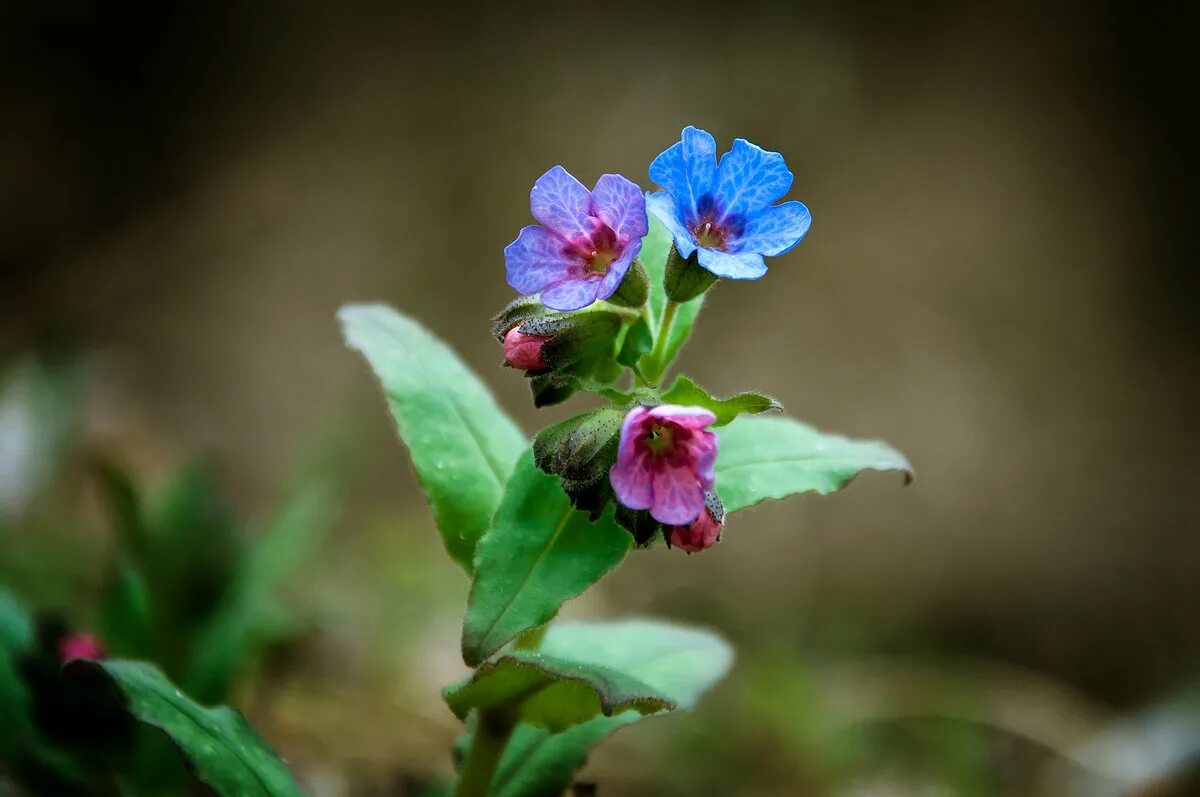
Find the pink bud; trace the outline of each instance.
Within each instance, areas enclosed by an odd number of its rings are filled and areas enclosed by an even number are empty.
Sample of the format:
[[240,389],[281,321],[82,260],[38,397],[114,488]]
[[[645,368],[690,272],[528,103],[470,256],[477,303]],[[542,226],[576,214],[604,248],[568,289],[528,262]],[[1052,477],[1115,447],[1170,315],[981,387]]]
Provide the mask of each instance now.
[[680,548],[690,553],[700,552],[716,543],[720,538],[724,523],[716,518],[710,509],[706,508],[695,521],[686,526],[669,526],[664,530],[667,542],[672,546]]
[[105,651],[98,639],[90,633],[76,633],[67,635],[60,640],[58,646],[58,656],[61,663],[65,664],[76,659],[105,659]]
[[506,334],[503,344],[505,357],[508,365],[521,370],[532,371],[540,371],[548,368],[541,355],[542,346],[548,338],[543,336],[527,335],[520,332],[519,327],[514,327]]

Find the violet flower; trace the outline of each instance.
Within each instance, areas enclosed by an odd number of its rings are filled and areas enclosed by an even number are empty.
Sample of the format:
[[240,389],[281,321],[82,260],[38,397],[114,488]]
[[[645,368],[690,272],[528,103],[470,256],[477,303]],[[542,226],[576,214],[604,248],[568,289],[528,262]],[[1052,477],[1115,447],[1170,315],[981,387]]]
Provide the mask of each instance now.
[[632,510],[646,510],[657,522],[674,526],[692,524],[706,508],[705,492],[713,488],[715,463],[719,443],[715,434],[705,428],[717,419],[708,409],[693,406],[661,405],[650,408],[637,406],[625,416],[620,433],[617,460],[610,472],[610,482],[619,501]]
[[537,180],[530,196],[531,213],[542,224],[524,227],[515,241],[504,250],[508,284],[523,294],[541,293],[541,301],[547,307],[564,312],[582,309],[599,299],[606,299],[615,292],[641,248],[641,243],[648,230],[644,198],[639,187],[622,176],[611,174],[601,176],[591,193],[561,166],[555,166]]

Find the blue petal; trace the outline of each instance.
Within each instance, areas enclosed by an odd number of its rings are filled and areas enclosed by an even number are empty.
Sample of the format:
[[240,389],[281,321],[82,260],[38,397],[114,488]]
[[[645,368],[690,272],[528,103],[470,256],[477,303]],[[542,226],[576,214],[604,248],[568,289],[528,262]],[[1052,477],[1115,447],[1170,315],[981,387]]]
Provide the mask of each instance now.
[[538,179],[530,195],[531,214],[547,228],[567,239],[590,236],[591,228],[587,221],[591,210],[591,194],[584,186],[561,166],[555,166]]
[[596,301],[600,281],[595,279],[567,279],[552,286],[542,292],[541,301],[547,307],[554,310],[565,312],[569,312],[585,308]]
[[625,248],[619,258],[613,261],[610,265],[607,273],[601,281],[597,293],[597,299],[606,299],[616,291],[635,258],[640,251],[642,245],[640,238],[630,242]]
[[647,234],[648,228],[644,198],[640,188],[635,184],[622,176],[613,174],[605,174],[600,177],[592,193],[592,213],[611,228],[620,237],[626,240],[639,240]]
[[688,257],[694,252],[698,245],[694,236],[684,225],[678,214],[676,202],[665,192],[655,192],[646,196],[646,209],[661,222],[674,239],[676,248],[683,257]]
[[712,192],[716,171],[716,144],[714,138],[705,131],[689,126],[682,131],[680,142],[673,145],[656,157],[649,167],[649,175],[653,181],[665,188],[674,198],[681,211],[686,214],[693,214],[701,197]]
[[723,219],[733,215],[744,216],[765,208],[785,194],[791,186],[793,177],[780,153],[766,151],[744,139],[735,139],[732,149],[722,156],[717,174],[714,197],[723,212]]
[[700,265],[719,277],[740,280],[753,280],[758,279],[766,273],[767,268],[761,255],[754,253],[727,253],[712,249],[700,248],[698,252],[698,260]]
[[779,205],[766,208],[748,217],[741,237],[731,243],[730,250],[739,253],[755,253],[771,256],[779,255],[791,250],[805,235],[811,226],[811,212],[799,201],[790,201]]
[[532,294],[568,277],[573,267],[582,267],[582,263],[574,256],[564,253],[565,242],[553,233],[540,226],[527,226],[521,230],[516,240],[504,249],[504,254],[508,284],[522,294]]

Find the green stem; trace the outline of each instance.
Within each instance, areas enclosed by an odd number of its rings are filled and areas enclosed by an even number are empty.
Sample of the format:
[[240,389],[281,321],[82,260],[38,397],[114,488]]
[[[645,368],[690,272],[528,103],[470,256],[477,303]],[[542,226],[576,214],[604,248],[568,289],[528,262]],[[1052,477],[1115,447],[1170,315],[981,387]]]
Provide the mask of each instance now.
[[667,300],[663,316],[658,329],[654,347],[651,352],[645,378],[652,384],[656,385],[663,375],[669,363],[663,361],[670,331],[673,324],[679,304],[672,300]]
[[481,711],[478,720],[460,777],[454,792],[454,797],[484,797],[488,794],[503,752],[514,728],[514,723],[507,715]]

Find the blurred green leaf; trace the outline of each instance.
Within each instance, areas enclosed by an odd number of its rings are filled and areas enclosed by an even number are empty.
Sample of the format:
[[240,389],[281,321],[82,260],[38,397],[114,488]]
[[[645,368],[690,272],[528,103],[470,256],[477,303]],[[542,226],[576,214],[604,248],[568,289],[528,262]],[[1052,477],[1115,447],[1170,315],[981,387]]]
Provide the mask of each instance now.
[[94,467],[102,494],[105,500],[113,530],[119,546],[144,565],[149,564],[151,559],[151,536],[145,516],[140,495],[127,473],[112,462],[100,461]]
[[681,375],[674,382],[668,390],[661,394],[661,398],[664,403],[703,407],[713,412],[717,417],[714,427],[727,425],[741,414],[755,414],[770,411],[779,411],[783,408],[774,398],[753,392],[743,392],[725,399],[715,398],[687,376]]
[[189,699],[154,666],[146,663],[118,660],[92,662],[80,660],[68,665],[67,671],[70,676],[79,678],[91,673],[103,673],[115,684],[127,701],[126,709],[134,718],[167,734],[188,761],[195,776],[222,797],[300,797],[300,790],[283,763],[248,724],[241,714],[227,707],[205,708]]
[[472,709],[509,712],[515,719],[557,732],[600,715],[610,716],[628,710],[649,714],[689,706],[728,669],[733,652],[723,640],[706,632],[643,619],[614,622],[576,622],[549,626],[536,650],[516,649],[487,661],[471,676],[443,692],[449,707],[463,720]]
[[907,482],[912,480],[912,467],[903,455],[885,443],[877,441],[856,441],[841,436],[824,434],[791,418],[743,417],[718,431],[720,450],[716,465],[716,485],[728,512],[752,506],[766,499],[779,499],[792,495],[812,491],[823,495],[842,489],[863,470],[902,471]]
[[333,504],[332,488],[324,483],[312,482],[296,494],[273,525],[267,529],[239,563],[227,592],[194,641],[192,661],[184,682],[186,688],[201,701],[216,701],[226,696],[233,677],[252,655],[256,646],[269,641],[294,627],[290,614],[282,609],[272,595],[283,579],[297,568],[312,554],[331,519]]
[[525,630],[543,624],[553,618],[564,601],[575,598],[623,560],[633,544],[632,537],[613,522],[610,509],[594,524],[589,521],[587,513],[573,508],[557,477],[542,471],[535,465],[531,450],[520,459],[489,531],[481,539],[475,562],[475,573],[464,623],[462,647],[465,661],[474,667]]
[[33,633],[32,622],[17,599],[4,587],[0,585],[0,758],[10,756],[24,748],[35,734],[28,712],[29,697],[27,688],[20,676],[18,665],[19,660],[33,644]]
[[154,635],[148,591],[145,583],[136,567],[129,563],[119,563],[114,569],[101,601],[101,612],[99,622],[100,633],[106,649],[111,655],[134,658],[152,658],[154,651]]
[[347,345],[363,354],[380,381],[402,440],[408,446],[415,470],[428,496],[439,531],[450,556],[469,572],[477,543],[489,525],[516,459],[527,443],[525,436],[496,403],[486,386],[447,346],[416,323],[384,305],[353,305],[343,307],[338,314]]

